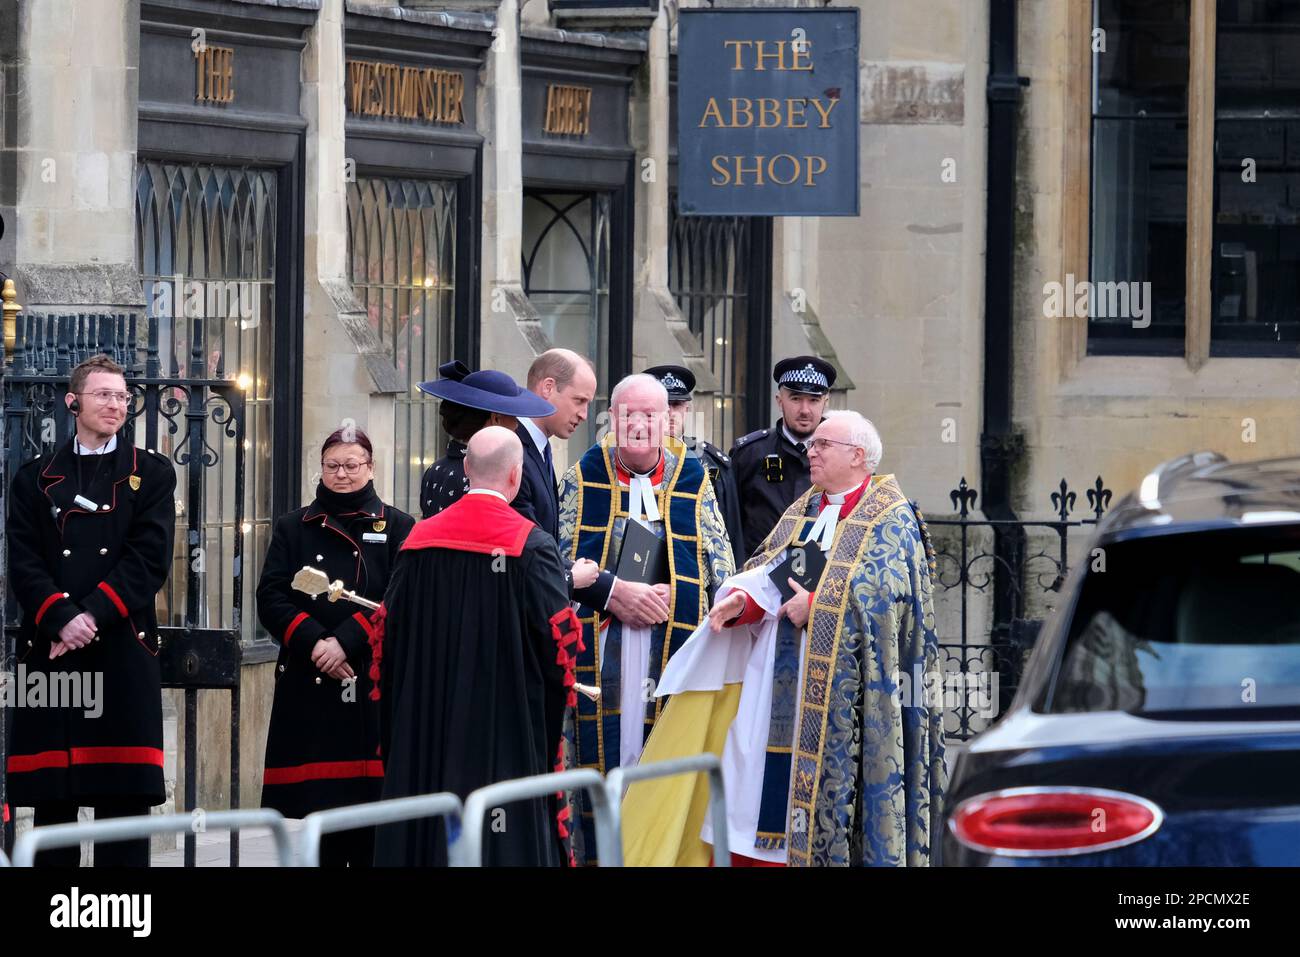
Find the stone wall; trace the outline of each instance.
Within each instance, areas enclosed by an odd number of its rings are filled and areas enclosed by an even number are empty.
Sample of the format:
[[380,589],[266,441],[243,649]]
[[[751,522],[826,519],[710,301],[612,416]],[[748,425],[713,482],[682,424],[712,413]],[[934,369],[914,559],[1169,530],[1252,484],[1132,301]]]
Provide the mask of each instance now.
[[1019,48],[1020,72],[1032,81],[1024,93],[1021,144],[1017,161],[1021,178],[1017,208],[1016,372],[1016,420],[1028,443],[1021,497],[1029,508],[1063,475],[1077,488],[1101,474],[1117,495],[1135,489],[1145,474],[1162,461],[1190,451],[1210,448],[1238,461],[1293,454],[1300,444],[1300,419],[1294,412],[1300,389],[1300,363],[1289,359],[1213,358],[1196,370],[1182,357],[1087,357],[1071,362],[1067,321],[1044,316],[1043,284],[1083,272],[1062,253],[1069,245],[1065,216],[1071,202],[1086,201],[1087,195],[1066,182],[1064,156],[1089,134],[1069,113],[1070,96],[1087,77],[1070,70],[1070,4],[1063,0],[1021,0]]
[[137,307],[143,302],[136,274],[133,209],[139,28],[139,0],[53,0],[18,4],[17,96],[10,106],[16,110],[16,215],[14,219],[14,272],[25,307],[32,308],[68,306]]
[[885,453],[880,470],[896,474],[904,490],[936,516],[949,510],[948,492],[964,474],[975,484],[979,473],[985,165],[984,88],[987,34],[985,5],[952,0],[922,0],[906,4],[861,0],[861,112],[860,217],[777,220],[773,356],[797,348],[807,333],[791,325],[800,317],[789,307],[794,291],[804,290],[821,329],[853,386],[844,403],[870,417],[882,433]]

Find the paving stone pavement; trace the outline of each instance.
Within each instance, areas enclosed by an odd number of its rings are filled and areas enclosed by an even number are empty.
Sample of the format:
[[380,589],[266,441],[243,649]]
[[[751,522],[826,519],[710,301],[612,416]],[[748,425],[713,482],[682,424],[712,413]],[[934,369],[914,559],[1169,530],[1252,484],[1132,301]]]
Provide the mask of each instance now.
[[[269,830],[261,828],[242,831],[239,843],[239,867],[273,867],[278,865],[274,841]],[[230,837],[229,832],[217,831],[196,835],[196,867],[229,867]],[[153,852],[151,856],[151,867],[184,867],[183,837],[178,834],[176,848]],[[296,835],[302,821],[288,819],[285,824],[292,835]]]

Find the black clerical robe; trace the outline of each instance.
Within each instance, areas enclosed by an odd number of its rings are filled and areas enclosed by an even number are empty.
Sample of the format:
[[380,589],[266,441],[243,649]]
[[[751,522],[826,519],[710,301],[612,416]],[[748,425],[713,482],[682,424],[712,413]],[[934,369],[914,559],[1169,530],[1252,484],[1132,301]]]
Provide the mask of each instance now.
[[[580,627],[569,604],[563,566],[553,539],[511,508],[501,496],[475,492],[415,526],[404,545],[386,596],[379,673],[384,729],[385,799],[447,791],[464,798],[474,789],[501,781],[555,771],[565,710],[569,706]],[[567,862],[567,810],[553,797],[509,804],[492,815],[483,835],[485,865],[559,866]],[[417,821],[378,829],[375,862],[380,865],[444,865],[448,859],[442,822]]]

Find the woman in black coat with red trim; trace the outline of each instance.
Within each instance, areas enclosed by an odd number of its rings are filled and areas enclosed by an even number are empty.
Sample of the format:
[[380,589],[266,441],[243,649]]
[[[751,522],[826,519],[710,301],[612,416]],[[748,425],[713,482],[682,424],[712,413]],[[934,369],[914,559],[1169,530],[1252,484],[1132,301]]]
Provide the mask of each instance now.
[[[416,520],[380,500],[373,486],[373,447],[363,431],[355,428],[333,432],[322,446],[322,479],[312,504],[278,518],[257,592],[259,620],[281,646],[266,753],[262,804],[298,819],[313,811],[379,799],[384,770],[379,755],[378,705],[371,695],[370,661],[373,630],[368,611],[344,598],[331,603],[325,594],[314,598],[292,588],[291,579],[306,564],[323,570],[331,582],[341,580],[344,588],[377,602],[383,598],[399,550]],[[373,828],[324,835],[320,862],[326,866],[370,866],[373,855]]]

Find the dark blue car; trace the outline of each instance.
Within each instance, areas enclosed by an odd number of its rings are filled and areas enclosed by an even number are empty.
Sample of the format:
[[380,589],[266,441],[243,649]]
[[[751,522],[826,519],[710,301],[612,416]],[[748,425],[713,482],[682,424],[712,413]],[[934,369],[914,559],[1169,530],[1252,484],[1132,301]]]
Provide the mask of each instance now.
[[1045,625],[1010,711],[955,760],[948,798],[942,862],[951,866],[1300,865],[1300,458],[1233,464],[1214,453],[1196,453],[1158,467],[1102,521],[1085,561],[1076,568],[1056,613]]

